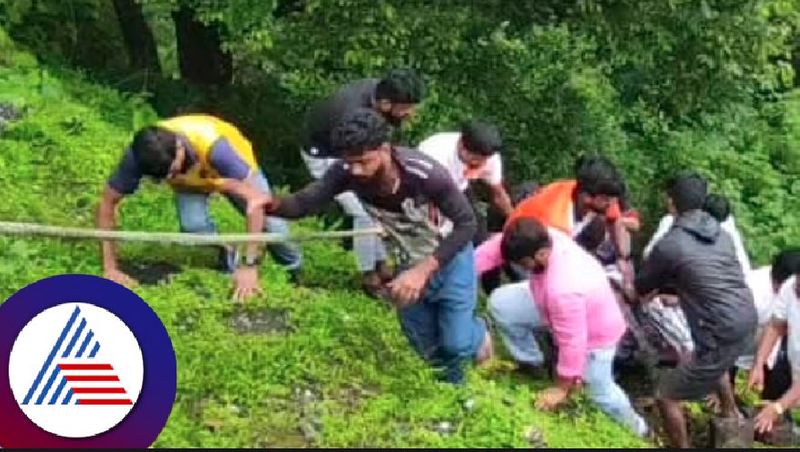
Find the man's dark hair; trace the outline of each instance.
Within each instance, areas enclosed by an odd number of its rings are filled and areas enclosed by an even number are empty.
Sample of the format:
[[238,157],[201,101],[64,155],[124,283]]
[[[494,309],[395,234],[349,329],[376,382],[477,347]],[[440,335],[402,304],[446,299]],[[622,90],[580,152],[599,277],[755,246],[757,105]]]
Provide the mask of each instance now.
[[499,131],[494,125],[478,120],[473,120],[462,125],[461,130],[461,136],[464,145],[469,152],[475,154],[488,157],[493,155],[502,151],[503,143]]
[[423,81],[415,71],[411,69],[392,69],[381,79],[376,88],[375,96],[376,100],[387,100],[393,103],[410,104],[416,104],[421,102],[425,95],[425,85]]
[[516,206],[524,200],[538,192],[541,187],[537,182],[529,181],[516,186],[512,188],[513,192],[511,196],[512,204]]
[[164,179],[168,175],[170,167],[176,156],[176,134],[165,129],[153,126],[148,126],[138,131],[134,136],[131,147],[134,159],[140,171],[143,175],[153,177],[157,179]]
[[620,197],[624,192],[624,182],[621,175],[613,163],[607,158],[600,156],[581,156],[576,162],[575,168],[578,190],[593,196],[598,195],[604,195],[612,197]]
[[501,244],[501,252],[504,260],[512,262],[516,262],[526,257],[532,257],[541,249],[551,245],[551,240],[546,228],[542,224],[536,220],[531,218],[519,218],[512,222],[504,233]]
[[676,209],[679,214],[692,210],[701,209],[704,207],[708,193],[708,185],[705,179],[699,173],[692,171],[681,171],[667,181],[667,194],[671,198]]
[[366,151],[375,149],[388,142],[390,135],[390,126],[381,114],[372,109],[366,108],[359,108],[346,115],[331,131],[331,147],[337,155],[348,156],[354,156],[361,155]]
[[712,193],[707,196],[704,204],[703,209],[713,217],[720,223],[724,222],[729,216],[731,212],[730,204],[728,200],[725,196]]
[[776,255],[773,260],[770,273],[772,281],[778,284],[782,284],[790,277],[794,274],[800,273],[800,248],[795,248],[785,249]]

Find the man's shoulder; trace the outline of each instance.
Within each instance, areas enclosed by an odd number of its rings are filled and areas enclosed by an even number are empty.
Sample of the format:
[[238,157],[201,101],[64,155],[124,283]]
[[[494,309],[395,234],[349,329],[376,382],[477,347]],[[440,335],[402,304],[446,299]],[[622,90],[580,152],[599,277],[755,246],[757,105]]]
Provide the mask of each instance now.
[[454,150],[455,146],[459,139],[461,134],[458,132],[439,132],[429,136],[420,142],[416,148],[427,154],[444,148],[450,150]]
[[404,169],[409,173],[424,180],[428,180],[441,174],[447,174],[446,170],[438,160],[416,149],[400,146],[394,146],[393,151],[396,160],[400,165]]

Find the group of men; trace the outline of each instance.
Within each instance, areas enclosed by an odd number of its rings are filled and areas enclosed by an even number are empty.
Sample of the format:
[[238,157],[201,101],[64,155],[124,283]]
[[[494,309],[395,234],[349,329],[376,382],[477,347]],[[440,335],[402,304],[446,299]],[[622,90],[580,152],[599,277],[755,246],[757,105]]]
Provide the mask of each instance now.
[[[494,347],[487,321],[476,314],[480,278],[503,266],[514,271],[514,282],[489,289],[489,312],[508,351],[522,368],[540,368],[546,364],[534,333],[541,328],[550,332],[555,346],[556,383],[537,397],[538,408],[554,409],[583,386],[602,410],[639,436],[648,436],[652,431],[614,379],[614,359],[628,326],[622,309],[629,305],[648,313],[680,352],[675,369],[658,384],[657,401],[674,446],[689,446],[680,401],[704,398],[717,391],[724,416],[739,416],[731,384],[732,369],[750,354],[750,384],[754,387],[769,386],[770,401],[756,418],[759,429],[765,431],[800,400],[800,380],[788,369],[800,370],[799,251],[786,251],[777,257],[771,268],[752,270],[748,259],[724,199],[709,194],[707,182],[695,172],[678,173],[666,185],[669,212],[639,271],[634,273],[630,250],[631,234],[640,229],[640,218],[628,201],[630,194],[618,169],[606,157],[580,157],[573,177],[531,189],[514,202],[504,187],[502,160],[503,141],[497,127],[480,120],[467,121],[460,130],[436,134],[412,147],[399,146],[392,136],[424,98],[424,83],[413,70],[391,70],[381,79],[364,79],[349,84],[310,110],[301,155],[315,181],[291,195],[276,198],[249,142],[234,126],[213,116],[199,114],[174,117],[139,130],[106,187],[96,216],[99,228],[114,228],[116,207],[124,197],[135,192],[143,176],[167,182],[174,188],[181,231],[212,234],[217,230],[209,211],[209,196],[223,193],[246,218],[248,232],[289,232],[289,220],[316,214],[335,200],[352,219],[356,230],[380,225],[386,236],[357,236],[353,246],[366,293],[391,300],[397,308],[401,328],[416,352],[442,372],[444,380],[458,384],[465,380],[465,365],[472,361],[479,365],[493,359]],[[235,247],[219,248],[219,267],[233,275],[235,299],[243,300],[259,292],[260,243],[247,244],[242,257]],[[506,217],[501,231],[493,235],[478,234],[478,214],[465,193],[472,179],[488,183],[492,204]],[[288,241],[268,245],[269,253],[295,277],[303,266],[300,246]],[[103,275],[122,284],[133,281],[119,269],[112,243],[102,243]],[[778,379],[777,369],[789,376]]]

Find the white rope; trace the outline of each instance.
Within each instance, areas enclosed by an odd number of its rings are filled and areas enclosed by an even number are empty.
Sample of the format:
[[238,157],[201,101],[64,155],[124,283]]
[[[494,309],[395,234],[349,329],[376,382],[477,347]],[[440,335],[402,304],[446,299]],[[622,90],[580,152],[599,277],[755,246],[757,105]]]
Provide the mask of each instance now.
[[250,242],[277,243],[295,241],[337,239],[369,235],[383,235],[383,228],[373,228],[343,231],[328,231],[294,234],[265,233],[253,234],[243,233],[221,234],[169,232],[127,231],[55,226],[32,223],[10,222],[0,221],[0,235],[43,236],[49,237],[134,242],[145,242],[168,243],[193,246],[201,245],[245,244]]

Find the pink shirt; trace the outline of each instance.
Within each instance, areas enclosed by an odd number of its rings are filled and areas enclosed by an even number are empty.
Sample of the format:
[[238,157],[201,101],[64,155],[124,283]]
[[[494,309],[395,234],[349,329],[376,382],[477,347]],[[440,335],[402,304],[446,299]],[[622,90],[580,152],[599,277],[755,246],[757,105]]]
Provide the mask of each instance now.
[[[589,350],[615,347],[626,330],[625,320],[604,270],[599,262],[565,234],[552,228],[547,228],[554,244],[547,268],[543,274],[531,274],[530,285],[534,301],[546,323],[550,328],[559,351],[557,370],[558,375],[565,378],[579,377],[583,375]],[[503,263],[500,247],[503,234],[497,234],[479,246],[476,252],[476,267],[480,274],[497,267]]]

